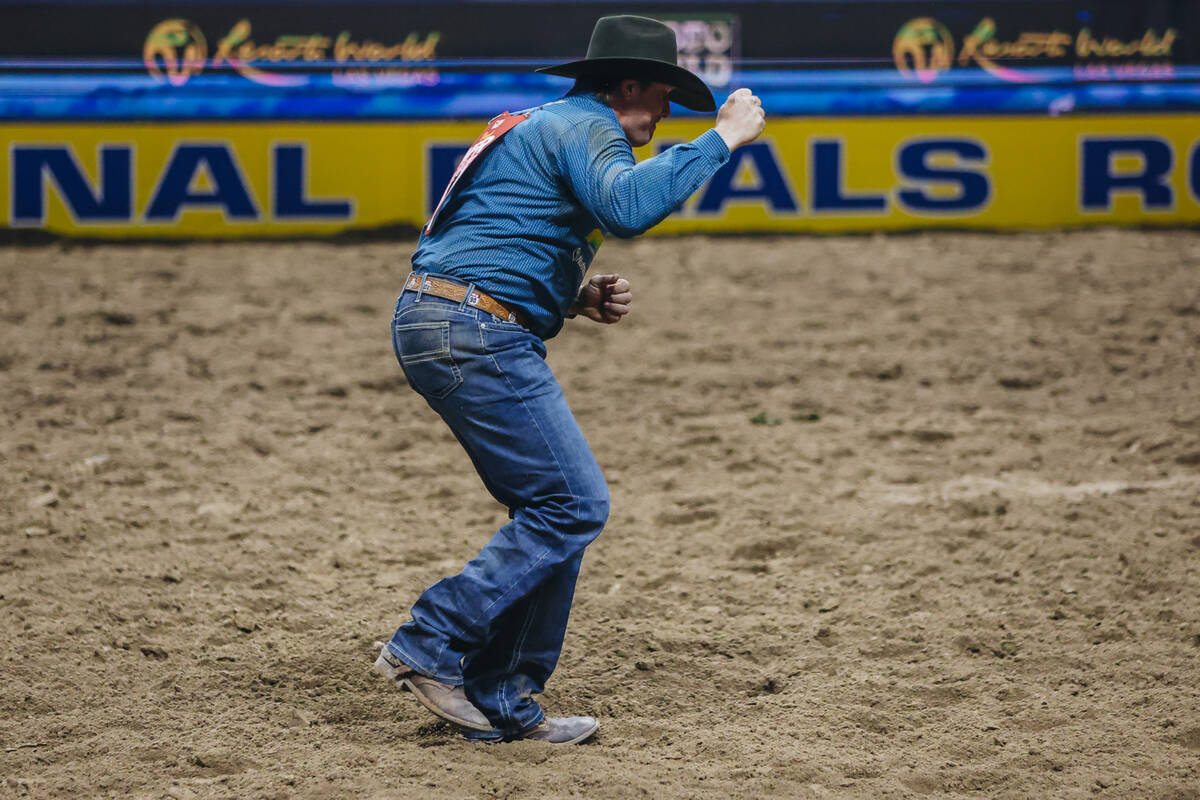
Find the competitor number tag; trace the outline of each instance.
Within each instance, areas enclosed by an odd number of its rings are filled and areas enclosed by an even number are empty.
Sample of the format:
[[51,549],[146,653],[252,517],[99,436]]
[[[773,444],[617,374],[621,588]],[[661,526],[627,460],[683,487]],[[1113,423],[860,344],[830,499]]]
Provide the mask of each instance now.
[[489,147],[502,136],[518,124],[529,118],[528,113],[513,115],[505,112],[490,121],[488,125],[462,157],[448,184],[424,229],[426,235],[430,234],[441,210],[461,177],[471,165]]

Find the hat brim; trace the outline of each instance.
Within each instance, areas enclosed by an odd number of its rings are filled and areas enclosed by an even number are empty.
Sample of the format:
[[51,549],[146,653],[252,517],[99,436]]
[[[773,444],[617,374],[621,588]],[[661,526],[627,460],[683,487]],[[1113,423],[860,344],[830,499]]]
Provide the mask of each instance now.
[[691,72],[679,66],[654,59],[618,57],[607,57],[579,60],[537,69],[536,72],[574,78],[585,76],[608,77],[632,77],[666,83],[674,87],[669,99],[693,111],[710,112],[717,109],[712,92],[701,79]]

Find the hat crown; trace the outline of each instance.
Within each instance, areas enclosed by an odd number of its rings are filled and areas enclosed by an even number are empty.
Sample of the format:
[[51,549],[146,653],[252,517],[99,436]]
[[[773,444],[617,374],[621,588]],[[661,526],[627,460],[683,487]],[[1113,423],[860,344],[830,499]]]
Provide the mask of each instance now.
[[585,59],[539,68],[537,72],[576,78],[587,76],[622,79],[635,77],[644,80],[661,82],[672,86],[671,101],[697,111],[715,111],[716,107],[711,91],[700,77],[678,64],[678,46],[674,32],[670,27],[654,19],[631,15],[611,15],[599,19],[594,26]]
[[615,15],[600,18],[595,24],[586,55],[586,59],[605,58],[631,58],[648,59],[676,65],[678,48],[674,31],[663,23],[653,19],[631,15]]

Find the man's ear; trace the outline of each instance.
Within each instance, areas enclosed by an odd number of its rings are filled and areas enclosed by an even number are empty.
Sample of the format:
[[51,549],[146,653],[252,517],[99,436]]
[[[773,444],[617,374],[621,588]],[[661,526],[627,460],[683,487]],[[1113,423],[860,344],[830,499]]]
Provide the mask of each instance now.
[[640,89],[640,84],[638,80],[634,79],[626,79],[622,81],[620,88],[621,96],[627,100],[632,99],[636,90]]

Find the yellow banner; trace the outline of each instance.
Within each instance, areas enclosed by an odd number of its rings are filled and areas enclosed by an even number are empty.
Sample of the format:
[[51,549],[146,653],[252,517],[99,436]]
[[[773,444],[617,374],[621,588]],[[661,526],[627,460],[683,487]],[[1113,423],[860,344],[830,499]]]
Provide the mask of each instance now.
[[[816,231],[822,232],[940,228],[1007,229],[1121,224],[1192,225],[1200,222],[1200,115],[1080,116],[1055,117],[798,118],[770,120],[764,138],[735,152],[729,164],[693,196],[681,211],[655,229],[660,232]],[[324,235],[349,229],[416,228],[422,225],[463,152],[484,125],[484,121],[432,123],[349,122],[345,123],[38,124],[1,125],[0,224],[68,235],[109,238]],[[706,130],[704,122],[685,120],[660,124],[657,140],[637,153],[641,159]]]

